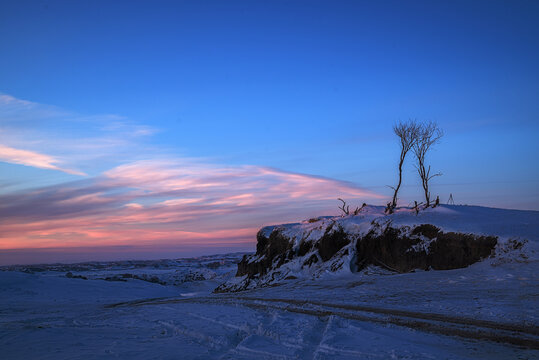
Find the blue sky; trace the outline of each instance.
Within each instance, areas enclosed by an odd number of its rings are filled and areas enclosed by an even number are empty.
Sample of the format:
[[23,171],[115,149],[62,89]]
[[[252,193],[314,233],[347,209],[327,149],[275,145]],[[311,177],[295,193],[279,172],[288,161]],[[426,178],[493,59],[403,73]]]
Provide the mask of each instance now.
[[[396,180],[397,142],[390,127],[397,121],[411,119],[437,121],[446,134],[427,159],[444,176],[433,179],[432,190],[444,203],[451,192],[457,203],[539,210],[539,147],[536,140],[539,126],[539,3],[532,1],[192,1],[6,1],[0,2],[0,92],[4,97],[0,109],[0,143],[11,150],[0,164],[0,194],[21,196],[46,187],[83,189],[79,182],[94,182],[133,163],[144,169],[149,162],[162,165],[164,173],[180,163],[203,172],[197,179],[206,179],[208,169],[274,169],[280,175],[264,173],[265,181],[285,186],[293,174],[304,174],[310,190],[319,177],[345,186],[351,199],[384,204]],[[296,203],[276,202],[283,211],[267,217],[261,215],[242,228],[255,228],[258,222],[300,219],[315,212],[327,213],[337,206],[329,200],[340,194],[323,191],[321,203],[303,212],[297,205],[314,199],[302,192]],[[419,183],[411,157],[407,160],[401,205],[421,198]],[[228,186],[241,190],[244,183],[231,182]],[[374,197],[355,196],[357,188]],[[246,221],[240,211],[235,220]],[[159,199],[172,200],[160,193]]]

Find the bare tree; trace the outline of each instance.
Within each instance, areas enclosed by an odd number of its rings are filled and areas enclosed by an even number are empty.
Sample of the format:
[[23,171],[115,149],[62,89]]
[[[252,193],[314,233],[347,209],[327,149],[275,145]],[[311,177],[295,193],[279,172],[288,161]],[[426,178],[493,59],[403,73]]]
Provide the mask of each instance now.
[[[350,215],[350,206],[348,205],[346,205],[346,203],[343,199],[339,198],[338,199],[343,203],[342,206],[337,207],[344,213],[342,215],[343,217],[349,215]],[[360,207],[356,207],[354,211],[353,209],[353,215],[358,215],[363,209],[366,205],[366,203],[362,203],[364,204]]]
[[343,203],[342,206],[337,207],[343,212],[343,214],[342,216],[350,215],[349,206],[347,206],[345,201],[343,199],[339,198],[337,199],[339,200]]
[[400,122],[393,127],[394,132],[400,140],[400,149],[401,149],[399,162],[398,169],[399,178],[396,187],[391,187],[394,191],[392,202],[388,204],[387,209],[389,213],[393,212],[397,205],[397,200],[398,192],[401,186],[402,182],[402,169],[405,158],[407,154],[414,146],[418,139],[419,132],[421,125],[414,121],[409,121],[407,122]]
[[368,205],[365,203],[363,203],[361,207],[356,207],[356,209],[354,211],[354,215],[358,215],[363,209],[364,208],[366,208],[364,207]]
[[442,175],[438,173],[432,175],[430,174],[431,166],[426,167],[425,162],[425,158],[427,153],[432,146],[433,145],[438,142],[443,135],[443,132],[436,123],[431,121],[432,122],[426,122],[421,124],[418,131],[417,141],[413,145],[413,151],[416,157],[417,161],[416,167],[422,182],[425,196],[426,207],[430,206],[430,199],[429,182],[433,177]]

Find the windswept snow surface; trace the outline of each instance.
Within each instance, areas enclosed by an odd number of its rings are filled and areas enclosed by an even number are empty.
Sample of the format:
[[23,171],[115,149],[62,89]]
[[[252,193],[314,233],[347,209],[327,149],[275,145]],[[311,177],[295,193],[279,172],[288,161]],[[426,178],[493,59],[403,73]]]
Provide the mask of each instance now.
[[[500,255],[463,269],[395,274],[376,267],[370,267],[358,273],[327,272],[315,278],[288,279],[274,285],[236,293],[213,294],[212,289],[233,277],[242,254],[220,255],[205,258],[138,262],[90,263],[86,264],[6,267],[0,273],[0,358],[5,359],[363,359],[539,359],[538,262],[533,250],[537,244],[538,212],[513,212],[514,218],[506,213],[496,217],[497,209],[444,207],[418,215],[419,223],[431,222],[447,231],[485,232],[509,239],[517,237],[529,243],[524,250],[499,249]],[[416,216],[405,212],[393,215],[394,220],[408,223]],[[366,216],[346,219],[351,225],[373,220]],[[475,225],[459,223],[463,216],[476,216]]]

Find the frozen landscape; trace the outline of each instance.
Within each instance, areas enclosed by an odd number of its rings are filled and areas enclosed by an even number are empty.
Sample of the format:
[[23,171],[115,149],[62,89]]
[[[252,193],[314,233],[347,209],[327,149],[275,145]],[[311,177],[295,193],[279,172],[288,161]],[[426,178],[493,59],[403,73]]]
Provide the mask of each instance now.
[[175,359],[186,360],[391,359],[406,360],[539,359],[539,45],[539,0],[413,1],[248,0],[114,1],[0,0],[0,360]]
[[[443,206],[414,213],[413,209],[402,209],[387,217],[381,207],[366,206],[357,216],[312,218],[300,223],[269,227],[261,230],[256,254],[232,254],[173,260],[7,266],[0,271],[0,347],[3,359],[420,359],[539,359],[538,277],[538,212],[459,206]],[[436,270],[435,243],[451,232],[496,237],[489,255],[463,268]],[[425,267],[402,272],[385,261],[378,264],[361,259],[360,243],[376,232],[383,234],[381,226],[397,228],[407,241],[412,241],[413,263]],[[318,245],[323,237],[339,227],[347,236],[347,240],[331,254]],[[271,243],[275,231],[288,239],[290,245],[265,263]],[[432,236],[413,232],[420,223],[436,226],[438,232]],[[266,265],[249,271],[249,264]],[[244,274],[238,270],[238,263],[244,263]]]

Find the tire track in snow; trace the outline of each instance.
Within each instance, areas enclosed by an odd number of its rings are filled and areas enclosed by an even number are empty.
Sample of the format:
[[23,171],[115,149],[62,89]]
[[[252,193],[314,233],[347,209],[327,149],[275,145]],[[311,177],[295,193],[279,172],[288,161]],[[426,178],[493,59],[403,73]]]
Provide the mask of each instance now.
[[[539,340],[536,336],[530,337],[522,337],[529,334],[517,334],[503,330],[489,329],[469,325],[465,328],[461,327],[457,328],[451,323],[445,323],[440,321],[427,319],[421,321],[408,319],[404,317],[393,316],[384,318],[368,316],[361,314],[356,311],[352,312],[339,312],[331,309],[323,308],[314,309],[302,308],[291,305],[285,306],[281,306],[267,303],[266,307],[292,312],[311,315],[320,317],[321,316],[325,317],[334,315],[343,318],[359,321],[363,321],[384,324],[391,324],[428,332],[449,336],[456,336],[470,339],[491,341],[525,347],[532,349],[539,350]],[[257,304],[244,303],[247,307],[255,306],[259,308],[263,307],[262,300],[257,300]],[[307,302],[303,305],[314,305]]]
[[220,350],[230,345],[222,339],[218,338],[196,331],[190,330],[183,326],[174,323],[169,321],[158,321],[157,323],[162,326],[172,331],[172,335],[180,334],[190,338],[200,344],[216,350]]
[[326,335],[334,317],[330,316],[327,320],[319,341],[314,352],[313,353],[313,360],[318,360],[319,358],[319,354],[326,338]]
[[404,310],[383,308],[373,307],[361,305],[339,304],[316,301],[278,298],[270,298],[244,297],[235,297],[242,300],[285,303],[297,305],[311,305],[370,313],[386,315],[392,315],[396,316],[448,323],[452,323],[462,325],[470,325],[479,327],[516,332],[537,336],[539,336],[539,328],[532,326],[524,326],[517,324],[512,324],[497,322],[486,320],[481,320],[463,317],[459,317],[435,313],[427,313]]
[[[303,350],[305,344],[300,345],[291,343],[282,339],[278,332],[272,331],[269,327],[276,321],[273,315],[268,324],[267,321],[258,322],[257,327],[244,322],[240,325],[199,314],[191,311],[182,314],[222,328],[234,331],[237,336],[226,336],[226,340],[187,328],[183,325],[176,324],[170,321],[158,321],[157,323],[172,330],[174,334],[181,334],[190,337],[200,344],[204,344],[213,349],[223,352],[223,354],[218,358],[223,359],[235,358],[239,355],[244,355],[249,358],[276,359],[282,360],[291,359],[291,357],[283,354],[275,353],[254,348],[248,345],[249,340],[254,336],[261,336],[275,341],[286,348],[297,350]],[[142,302],[137,300],[133,306],[139,306]],[[172,308],[169,310],[178,310]],[[216,305],[214,302],[210,304]]]
[[208,297],[181,299],[176,298],[150,299],[108,305],[107,307],[157,305],[175,303],[202,303],[239,305],[266,310],[273,309],[321,317],[336,316],[353,320],[395,325],[449,336],[456,336],[470,339],[491,341],[525,347],[539,350],[539,331],[536,327],[511,324],[431,313],[425,313],[394,309],[381,308],[359,305],[338,304],[323,302],[292,299],[262,298],[234,296],[210,296]]

